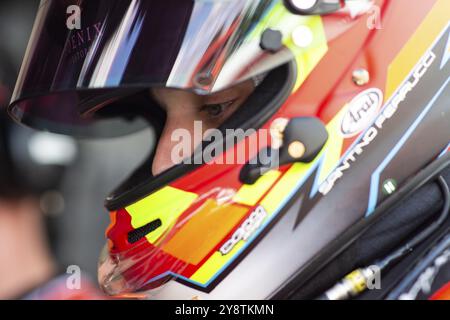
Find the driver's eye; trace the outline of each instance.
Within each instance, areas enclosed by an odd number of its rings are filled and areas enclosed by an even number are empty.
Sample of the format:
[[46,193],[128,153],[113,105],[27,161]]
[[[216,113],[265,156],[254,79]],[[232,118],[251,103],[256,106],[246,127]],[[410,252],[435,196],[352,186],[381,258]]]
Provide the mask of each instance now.
[[201,111],[203,111],[207,113],[209,117],[214,118],[220,117],[222,115],[226,112],[227,108],[233,104],[234,102],[235,101],[231,101],[227,102],[218,104],[214,104],[206,105],[201,108]]

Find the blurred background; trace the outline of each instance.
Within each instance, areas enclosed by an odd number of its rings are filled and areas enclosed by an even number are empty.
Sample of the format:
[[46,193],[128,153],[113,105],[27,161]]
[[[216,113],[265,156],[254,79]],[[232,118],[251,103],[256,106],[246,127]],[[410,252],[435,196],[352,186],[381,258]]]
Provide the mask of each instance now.
[[[16,250],[8,242],[20,241],[15,239],[2,239],[2,227],[10,231],[3,232],[3,236],[19,237],[20,233],[15,230],[21,228],[12,223],[10,228],[6,219],[1,217],[3,211],[1,204],[12,186],[25,189],[33,185],[33,194],[43,219],[44,241],[49,247],[49,259],[53,260],[59,273],[63,273],[69,265],[77,265],[96,284],[97,257],[105,243],[104,232],[109,223],[109,216],[103,205],[104,198],[143,160],[153,141],[150,130],[122,138],[84,141],[76,141],[66,137],[44,134],[12,124],[5,116],[1,124],[8,141],[6,149],[1,149],[5,156],[10,153],[20,154],[11,160],[12,164],[0,163],[6,173],[0,176],[0,185],[6,185],[5,191],[0,193],[0,258],[0,298],[11,298],[24,295],[28,287],[24,284],[19,288],[19,280],[26,278],[20,273],[27,262],[34,263],[27,258],[19,259],[19,253],[24,255],[31,251],[40,251],[30,246],[23,246]],[[2,113],[9,101],[26,48],[40,0],[2,0],[0,4],[0,104]],[[1,279],[11,279],[12,289],[6,288],[2,297]],[[36,225],[35,217],[26,219]],[[42,285],[36,280],[30,287]],[[15,282],[18,288],[14,289]]]

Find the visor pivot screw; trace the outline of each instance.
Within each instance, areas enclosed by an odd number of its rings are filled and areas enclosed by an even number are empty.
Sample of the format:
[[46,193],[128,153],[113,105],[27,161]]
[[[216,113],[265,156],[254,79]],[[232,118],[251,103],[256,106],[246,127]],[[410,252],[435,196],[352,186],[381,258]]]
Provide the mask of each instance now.
[[295,141],[291,143],[290,144],[288,148],[288,152],[291,157],[295,159],[299,159],[303,157],[306,152],[306,148],[304,144],[301,142],[299,141]]
[[361,68],[353,71],[352,78],[353,82],[358,86],[362,86],[367,85],[370,81],[370,75],[368,71],[365,69]]
[[212,85],[213,81],[213,77],[212,77],[211,73],[199,73],[195,78],[195,83],[197,86],[198,87],[202,88],[206,88]]
[[260,44],[261,49],[262,49],[269,52],[274,53],[280,50],[283,46],[283,37],[282,33],[278,30],[276,30],[268,28],[262,34]]

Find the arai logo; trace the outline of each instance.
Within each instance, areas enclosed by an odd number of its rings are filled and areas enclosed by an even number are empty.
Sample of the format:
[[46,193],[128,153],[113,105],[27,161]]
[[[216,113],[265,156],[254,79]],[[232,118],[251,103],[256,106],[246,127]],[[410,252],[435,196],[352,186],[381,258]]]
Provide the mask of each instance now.
[[347,111],[342,120],[341,131],[345,138],[353,137],[361,132],[372,124],[378,114],[383,102],[383,95],[382,91],[376,88],[372,88],[361,93],[357,96],[349,103]]

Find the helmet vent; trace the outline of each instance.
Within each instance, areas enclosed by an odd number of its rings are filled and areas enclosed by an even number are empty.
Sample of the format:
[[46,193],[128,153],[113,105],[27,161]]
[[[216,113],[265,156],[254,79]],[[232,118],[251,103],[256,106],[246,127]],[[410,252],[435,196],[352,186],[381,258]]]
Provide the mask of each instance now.
[[157,219],[143,226],[128,233],[128,243],[133,244],[137,242],[152,232],[159,228],[162,224],[161,219]]

